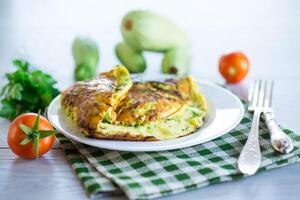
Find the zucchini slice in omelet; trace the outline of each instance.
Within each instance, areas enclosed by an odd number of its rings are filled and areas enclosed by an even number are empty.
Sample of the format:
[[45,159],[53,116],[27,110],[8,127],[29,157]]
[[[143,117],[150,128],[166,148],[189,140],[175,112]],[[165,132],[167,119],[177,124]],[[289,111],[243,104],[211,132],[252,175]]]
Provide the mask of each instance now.
[[61,107],[68,117],[70,117],[86,136],[103,139],[127,140],[136,141],[161,140],[176,138],[193,133],[203,125],[203,121],[206,111],[206,104],[205,99],[202,94],[198,91],[197,85],[190,76],[178,79],[172,79],[161,82],[154,81],[142,82],[132,82],[129,73],[125,67],[119,66],[110,71],[105,73],[101,73],[97,78],[89,81],[79,82],[64,91],[61,95]]

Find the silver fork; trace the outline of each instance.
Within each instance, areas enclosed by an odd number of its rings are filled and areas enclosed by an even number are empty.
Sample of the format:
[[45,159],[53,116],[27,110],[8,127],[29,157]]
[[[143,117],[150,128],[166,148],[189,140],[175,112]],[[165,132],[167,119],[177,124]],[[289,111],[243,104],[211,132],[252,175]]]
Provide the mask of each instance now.
[[[273,148],[277,151],[281,153],[288,153],[292,151],[294,147],[292,139],[281,130],[276,121],[272,106],[273,91],[274,87],[274,82],[272,81],[262,81],[264,85],[265,99],[266,104],[264,109],[263,110],[263,118],[268,129],[270,134],[271,144]],[[253,84],[251,88],[250,86],[248,100],[250,102],[252,98],[254,86],[256,84]],[[254,111],[253,107],[249,105],[248,110],[253,111]]]
[[238,161],[238,166],[241,172],[245,174],[251,175],[255,173],[259,167],[261,160],[261,156],[258,139],[259,121],[259,115],[263,112],[263,117],[270,133],[271,139],[271,143],[273,148],[281,153],[288,153],[292,151],[294,147],[293,143],[290,137],[285,134],[280,128],[276,122],[272,107],[272,98],[274,85],[273,81],[271,82],[259,80],[254,82],[254,84],[250,87],[249,92],[248,99],[249,103],[248,110],[253,112],[254,110],[254,115],[249,137],[243,149]]
[[248,110],[250,111],[254,111],[254,113],[251,127],[249,135],[246,143],[238,159],[238,167],[240,171],[244,174],[251,175],[255,173],[258,169],[260,165],[261,161],[261,154],[258,137],[259,129],[260,116],[263,111],[265,105],[269,103],[269,102],[265,100],[265,93],[264,89],[265,89],[262,81],[255,81],[255,82],[252,88],[249,92],[248,99],[249,99],[249,103]]
[[272,107],[272,99],[274,84],[273,80],[272,82],[265,81],[266,92],[267,98],[266,100],[268,101],[267,105],[268,107],[264,110],[263,111],[263,118],[268,129],[270,134],[271,142],[272,147],[277,151],[281,153],[288,153],[292,151],[294,147],[292,139],[286,134],[284,133],[278,125],[275,119],[275,116]]

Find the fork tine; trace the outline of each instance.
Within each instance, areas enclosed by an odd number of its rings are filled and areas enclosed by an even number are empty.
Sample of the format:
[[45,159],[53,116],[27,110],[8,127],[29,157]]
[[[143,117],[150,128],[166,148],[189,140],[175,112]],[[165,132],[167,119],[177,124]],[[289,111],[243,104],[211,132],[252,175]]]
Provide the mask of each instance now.
[[273,99],[272,101],[273,98],[273,93],[274,85],[274,81],[272,81],[271,84],[270,94],[269,99],[269,107],[273,107],[272,106],[273,101],[272,103]]
[[264,96],[263,101],[261,106],[266,107],[267,103],[269,102],[268,89],[268,82],[269,81],[265,80],[262,82],[264,83],[264,87],[262,88],[263,92],[264,95],[262,96]]
[[257,80],[255,80],[253,87],[253,94],[251,102],[251,107],[256,107],[257,105],[259,92],[260,82]]
[[255,84],[251,84],[248,91],[248,102],[251,103],[253,101],[254,89]]
[[264,105],[262,105],[266,108],[268,108],[270,105],[270,100],[271,90],[271,86],[269,81],[266,81],[266,85],[265,98]]
[[260,102],[259,106],[264,106],[266,99],[267,84],[267,81],[265,80],[261,80],[261,89],[260,94],[261,92],[260,100]]
[[273,83],[274,85],[273,80],[270,84],[270,82],[267,82],[267,87],[265,100],[264,107],[269,108],[273,105],[271,105],[272,103],[272,99],[273,87]]
[[259,80],[259,85],[258,94],[258,98],[256,106],[262,106],[263,101],[264,99],[263,100],[264,95],[263,90],[263,81],[261,80]]

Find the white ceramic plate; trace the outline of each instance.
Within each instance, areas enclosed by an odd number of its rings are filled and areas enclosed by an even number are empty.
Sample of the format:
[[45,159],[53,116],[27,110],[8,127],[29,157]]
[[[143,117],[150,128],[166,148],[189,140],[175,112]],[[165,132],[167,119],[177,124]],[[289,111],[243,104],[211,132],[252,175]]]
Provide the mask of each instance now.
[[207,114],[204,122],[204,126],[194,133],[180,138],[161,141],[138,142],[130,141],[103,140],[99,139],[89,138],[82,135],[77,127],[62,113],[60,109],[59,96],[52,101],[48,109],[48,117],[53,126],[59,131],[67,137],[78,142],[101,148],[114,150],[139,152],[144,151],[156,151],[169,150],[187,147],[203,143],[224,135],[238,125],[242,118],[244,113],[244,108],[240,100],[231,92],[215,84],[207,82],[198,81],[199,89],[204,95],[208,104]]

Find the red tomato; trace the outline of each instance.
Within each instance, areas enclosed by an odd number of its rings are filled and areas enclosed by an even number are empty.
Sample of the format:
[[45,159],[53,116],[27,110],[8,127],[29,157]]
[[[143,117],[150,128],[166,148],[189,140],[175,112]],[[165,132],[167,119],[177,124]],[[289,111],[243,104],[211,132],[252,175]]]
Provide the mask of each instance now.
[[248,72],[250,67],[250,64],[247,57],[241,52],[234,52],[229,54],[222,56],[219,62],[219,70],[222,75],[226,80],[227,82],[232,83],[237,83],[244,79]]
[[[23,114],[17,117],[11,124],[9,128],[8,133],[7,141],[9,146],[14,153],[19,156],[23,158],[36,158],[36,155],[33,142],[31,141],[28,143],[24,145],[20,144],[22,140],[24,140],[26,136],[26,134],[19,128],[20,124],[22,124],[30,128],[33,128],[37,117],[37,114],[33,113],[26,113],[28,114]],[[55,138],[53,134],[46,137],[42,138],[38,140],[38,155],[39,157],[48,152],[52,145],[53,145]],[[53,128],[49,121],[45,118],[41,116],[40,117],[39,119],[38,130],[53,130]]]

